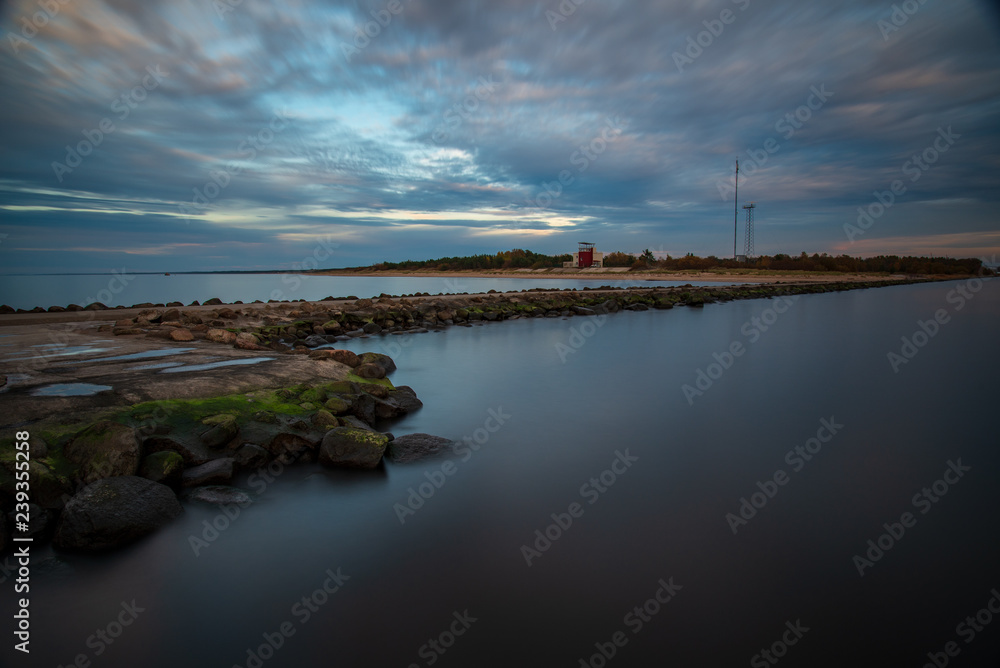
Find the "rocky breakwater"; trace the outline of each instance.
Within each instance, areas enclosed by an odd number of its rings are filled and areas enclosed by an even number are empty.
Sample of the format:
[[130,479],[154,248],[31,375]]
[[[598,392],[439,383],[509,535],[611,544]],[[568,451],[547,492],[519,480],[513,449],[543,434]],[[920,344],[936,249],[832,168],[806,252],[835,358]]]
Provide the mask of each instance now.
[[[248,503],[249,493],[230,486],[241,470],[316,461],[325,466],[367,470],[379,466],[393,435],[376,430],[386,422],[422,407],[412,388],[394,385],[387,376],[396,369],[392,359],[383,354],[352,352],[327,348],[312,352],[317,364],[334,366],[341,380],[323,378],[304,384],[208,397],[158,400],[111,408],[84,420],[54,416],[31,425],[30,491],[30,533],[38,540],[51,539],[59,550],[92,552],[121,547],[160,528],[183,512],[181,502]],[[0,502],[6,522],[0,522],[0,549],[8,543],[15,497],[15,452],[13,439],[0,443]]]
[[682,286],[678,287],[620,288],[606,287],[578,290],[554,290],[538,288],[514,293],[461,294],[432,296],[421,294],[398,297],[383,294],[378,299],[327,299],[316,302],[218,305],[211,310],[147,309],[132,318],[122,318],[113,325],[104,325],[102,329],[119,336],[141,335],[182,342],[201,339],[243,349],[307,354],[311,350],[354,338],[420,333],[451,326],[472,326],[515,319],[590,316],[620,311],[666,310],[679,306],[697,307],[717,302],[853,290],[927,281],[919,278],[817,283],[783,283],[706,287]]

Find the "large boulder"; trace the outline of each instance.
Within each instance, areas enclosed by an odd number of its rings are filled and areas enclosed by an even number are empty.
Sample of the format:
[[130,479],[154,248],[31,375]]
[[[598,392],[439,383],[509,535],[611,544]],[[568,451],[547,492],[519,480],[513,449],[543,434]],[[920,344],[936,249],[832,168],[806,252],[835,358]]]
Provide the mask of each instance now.
[[397,368],[394,362],[390,356],[384,354],[371,352],[367,352],[360,355],[359,359],[362,364],[376,364],[380,366],[384,369],[386,375],[391,374]]
[[134,541],[158,529],[183,512],[182,508],[170,487],[136,476],[120,476],[96,481],[79,492],[67,503],[60,516],[54,540],[55,547],[63,550],[96,551],[118,548]]
[[329,430],[324,437],[320,448],[319,461],[327,466],[354,468],[374,468],[379,464],[388,443],[388,437],[379,433],[351,427],[341,427]]
[[454,442],[449,439],[423,433],[416,433],[399,436],[388,444],[387,458],[396,463],[409,463],[430,456],[438,454]]
[[237,333],[224,329],[215,328],[213,329],[209,329],[206,333],[206,339],[215,342],[229,344],[235,343],[237,337]]
[[108,421],[98,421],[78,434],[65,446],[64,456],[77,467],[76,477],[85,484],[104,478],[135,475],[138,470],[140,455],[140,445],[134,429],[128,426]]
[[187,466],[194,466],[202,464],[215,458],[219,455],[202,445],[184,441],[178,441],[162,436],[150,436],[143,441],[143,449],[148,454],[163,451],[171,451],[179,453]]
[[368,379],[381,379],[386,377],[386,370],[381,366],[374,363],[365,363],[357,366],[354,371],[357,376]]
[[408,386],[399,386],[390,391],[386,401],[391,404],[397,407],[401,414],[409,413],[415,411],[423,406],[422,402],[418,399],[414,390]]
[[177,451],[165,450],[147,455],[142,461],[139,472],[141,477],[173,487],[179,485],[184,468],[184,459]]
[[181,480],[184,487],[193,487],[205,485],[228,483],[233,477],[235,473],[235,459],[226,457],[214,460],[187,470],[183,472]]

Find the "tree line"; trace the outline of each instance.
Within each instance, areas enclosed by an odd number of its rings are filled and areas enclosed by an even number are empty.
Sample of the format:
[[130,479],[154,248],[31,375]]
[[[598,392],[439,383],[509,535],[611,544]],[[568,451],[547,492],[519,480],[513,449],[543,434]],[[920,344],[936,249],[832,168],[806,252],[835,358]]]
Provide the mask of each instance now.
[[[782,254],[760,256],[747,263],[713,256],[700,257],[690,253],[680,257],[657,257],[647,248],[640,255],[618,251],[605,254],[603,264],[607,267],[627,267],[633,270],[675,270],[680,271],[753,268],[757,269],[817,272],[927,274],[974,274],[982,270],[982,260],[975,258],[924,257],[885,255],[863,258],[846,255],[833,256],[826,253],[809,255],[804,252],[797,256]],[[367,267],[355,267],[356,270],[392,271],[433,270],[438,271],[534,269],[556,268],[573,259],[571,254],[547,255],[521,249],[514,249],[493,254],[483,254],[422,260],[408,260],[400,262],[383,262]]]

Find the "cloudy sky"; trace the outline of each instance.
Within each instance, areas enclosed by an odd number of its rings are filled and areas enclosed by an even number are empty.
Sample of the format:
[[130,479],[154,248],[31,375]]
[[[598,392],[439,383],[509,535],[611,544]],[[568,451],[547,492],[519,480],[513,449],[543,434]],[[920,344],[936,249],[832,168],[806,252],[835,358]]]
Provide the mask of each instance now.
[[262,0],[17,0],[1,5],[0,208],[2,272],[291,268],[317,255],[330,267],[525,248],[548,253],[571,252],[579,239],[598,243],[598,249],[732,255],[734,160],[741,159],[740,204],[756,200],[757,253],[935,254],[964,257],[1000,253],[1000,16],[986,0],[793,2],[789,0],[623,1],[603,0],[372,0],[368,2],[266,2]]

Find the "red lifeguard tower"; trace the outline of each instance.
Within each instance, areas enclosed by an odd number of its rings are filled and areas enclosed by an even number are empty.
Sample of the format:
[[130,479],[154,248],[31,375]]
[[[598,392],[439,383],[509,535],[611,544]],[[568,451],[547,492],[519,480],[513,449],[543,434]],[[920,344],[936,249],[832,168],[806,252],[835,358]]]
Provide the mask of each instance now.
[[587,242],[579,242],[578,253],[578,268],[590,268],[594,263],[594,252],[595,244]]

